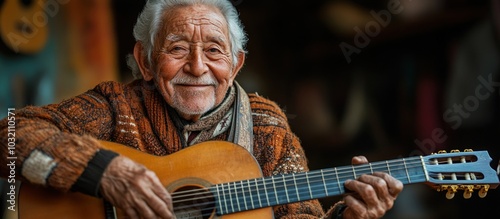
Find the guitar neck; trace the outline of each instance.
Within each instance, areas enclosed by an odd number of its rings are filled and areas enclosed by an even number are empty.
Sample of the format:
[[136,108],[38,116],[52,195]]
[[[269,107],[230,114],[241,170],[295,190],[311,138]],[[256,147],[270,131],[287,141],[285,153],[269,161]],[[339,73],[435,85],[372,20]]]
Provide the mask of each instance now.
[[426,170],[422,157],[414,157],[410,158],[397,159],[352,166],[346,166],[317,170],[308,172],[283,175],[277,175],[269,177],[252,179],[213,185],[210,189],[216,198],[216,206],[218,214],[225,214],[290,203],[339,195],[347,193],[343,185],[346,180],[355,179],[364,174],[371,174],[375,172],[384,172],[391,175],[405,184],[419,183],[428,181]]

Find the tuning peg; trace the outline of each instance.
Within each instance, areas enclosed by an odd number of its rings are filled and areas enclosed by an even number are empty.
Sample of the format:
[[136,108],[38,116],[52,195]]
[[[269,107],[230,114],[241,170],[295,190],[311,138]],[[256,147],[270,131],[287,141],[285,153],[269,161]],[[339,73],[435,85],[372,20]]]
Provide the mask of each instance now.
[[464,149],[464,152],[473,152],[473,150],[471,149]]
[[449,199],[453,199],[455,195],[455,192],[451,191],[453,190],[448,190],[448,192],[446,194],[446,198]]
[[457,149],[456,149],[452,150],[451,149],[450,153],[457,153],[461,151]]
[[463,188],[464,190],[463,197],[466,199],[472,198],[471,197],[474,190],[474,186],[472,185],[467,185]]
[[447,153],[446,150],[439,150],[438,153],[439,154]]
[[479,190],[478,195],[481,199],[482,198],[486,197],[488,191],[490,186],[489,185],[485,185]]
[[450,185],[452,186],[444,186],[443,185],[442,190],[447,190],[446,197],[447,199],[451,199],[454,198],[456,191],[457,193],[458,186],[454,185]]

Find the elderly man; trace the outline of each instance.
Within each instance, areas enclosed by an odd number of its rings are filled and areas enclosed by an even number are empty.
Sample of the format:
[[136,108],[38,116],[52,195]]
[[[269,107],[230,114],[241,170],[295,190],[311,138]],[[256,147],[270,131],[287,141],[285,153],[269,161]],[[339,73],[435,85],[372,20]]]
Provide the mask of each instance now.
[[[104,82],[85,93],[57,104],[39,107],[27,107],[16,111],[16,152],[19,158],[17,166],[18,174],[23,181],[39,184],[63,191],[76,191],[103,198],[122,210],[131,218],[175,218],[171,195],[163,186],[155,173],[129,158],[101,147],[100,140],[117,142],[154,155],[168,155],[195,144],[211,140],[222,140],[237,143],[252,153],[259,164],[264,176],[278,175],[308,171],[306,159],[298,138],[291,131],[285,115],[277,104],[256,94],[247,94],[234,79],[244,64],[246,37],[236,11],[228,0],[149,0],[134,26],[134,35],[137,41],[129,63],[138,79],[128,84],[113,82]],[[274,206],[275,218],[381,218],[392,206],[397,196],[403,189],[402,183],[385,173],[375,173],[346,181],[344,186],[352,192],[326,214],[316,199]],[[7,119],[0,122],[1,137],[7,136]],[[366,163],[366,157],[353,157],[353,164]],[[6,177],[9,171],[4,164],[1,168],[2,177]],[[7,145],[0,148],[3,155],[7,154]]]

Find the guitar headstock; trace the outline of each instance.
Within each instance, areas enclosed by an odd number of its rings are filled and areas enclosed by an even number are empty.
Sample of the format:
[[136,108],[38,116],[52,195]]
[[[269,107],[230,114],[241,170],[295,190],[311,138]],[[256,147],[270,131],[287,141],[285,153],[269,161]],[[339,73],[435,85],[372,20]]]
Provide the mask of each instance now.
[[474,190],[479,190],[478,194],[481,199],[485,197],[489,189],[494,189],[500,184],[497,172],[489,165],[492,160],[487,151],[472,151],[471,149],[467,149],[462,152],[458,150],[453,150],[449,152],[442,151],[423,157],[428,178],[427,180],[429,185],[438,191],[447,191],[446,197],[449,199],[453,198],[455,194],[458,190],[463,190],[463,197],[467,199],[471,197]]

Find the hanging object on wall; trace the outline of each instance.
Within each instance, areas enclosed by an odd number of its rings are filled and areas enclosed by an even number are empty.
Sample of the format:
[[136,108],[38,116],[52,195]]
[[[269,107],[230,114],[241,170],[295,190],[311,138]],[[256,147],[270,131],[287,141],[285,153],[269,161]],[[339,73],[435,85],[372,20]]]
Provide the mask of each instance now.
[[43,8],[46,0],[4,0],[4,3],[0,7],[0,36],[5,48],[6,47],[17,54],[33,54],[42,50],[46,43],[48,36],[48,25],[49,19]]

